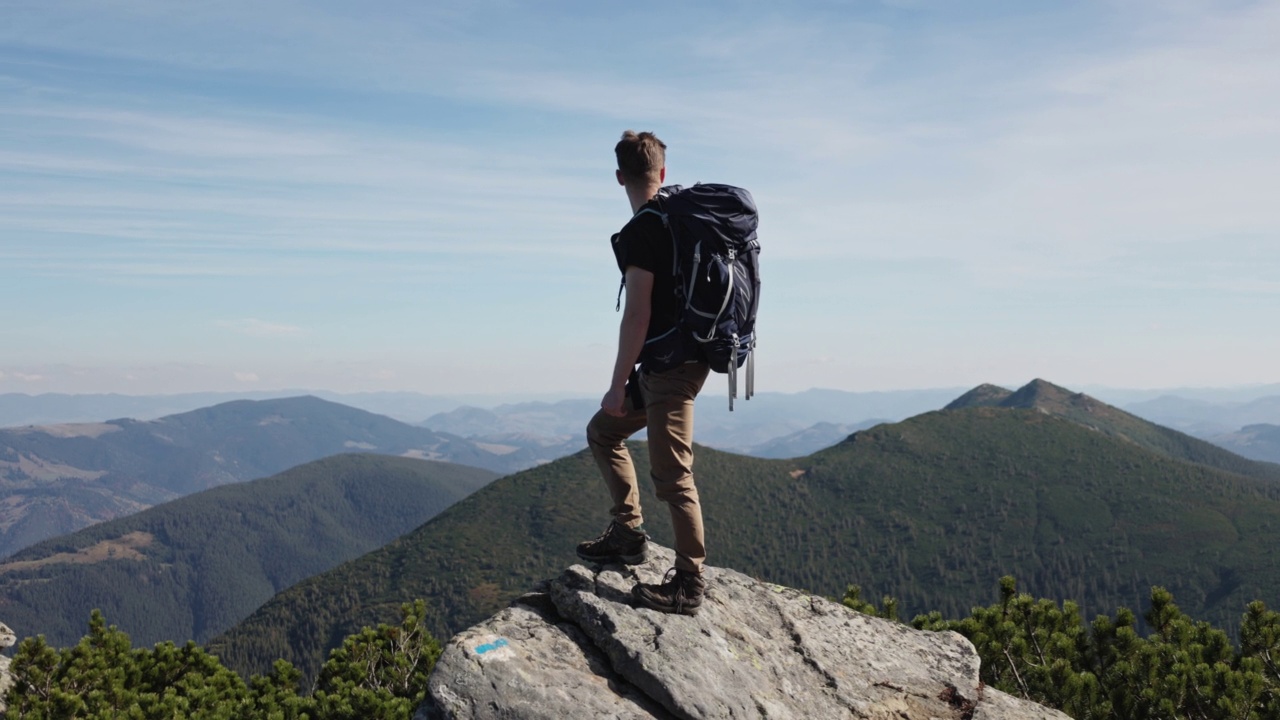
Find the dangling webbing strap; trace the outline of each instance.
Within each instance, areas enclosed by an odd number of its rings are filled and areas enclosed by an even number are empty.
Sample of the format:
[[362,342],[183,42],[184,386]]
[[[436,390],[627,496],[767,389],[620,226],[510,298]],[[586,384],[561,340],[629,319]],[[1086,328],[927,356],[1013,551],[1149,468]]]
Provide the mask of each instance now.
[[[754,355],[755,341],[753,333],[752,341],[748,348],[745,363],[745,390],[743,400],[750,400],[754,394],[754,381],[755,367]],[[731,361],[727,369],[729,389],[729,410],[734,411],[734,401],[737,396],[737,380],[738,368],[735,361]],[[736,361],[736,337],[733,357]]]
[[738,338],[735,333],[732,338],[732,346],[730,352],[727,370],[729,391],[729,411],[733,412],[734,406],[734,401],[737,396],[737,374],[738,370],[737,357],[739,343]]

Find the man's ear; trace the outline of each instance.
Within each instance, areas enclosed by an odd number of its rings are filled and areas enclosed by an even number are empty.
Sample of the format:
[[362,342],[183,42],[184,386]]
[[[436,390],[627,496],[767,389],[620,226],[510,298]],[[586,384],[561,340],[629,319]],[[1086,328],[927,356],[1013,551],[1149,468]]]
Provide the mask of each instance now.
[[660,169],[660,183],[665,181],[666,170],[665,165]]
[[625,186],[623,175],[621,170],[615,170],[615,174],[617,181],[619,185]]

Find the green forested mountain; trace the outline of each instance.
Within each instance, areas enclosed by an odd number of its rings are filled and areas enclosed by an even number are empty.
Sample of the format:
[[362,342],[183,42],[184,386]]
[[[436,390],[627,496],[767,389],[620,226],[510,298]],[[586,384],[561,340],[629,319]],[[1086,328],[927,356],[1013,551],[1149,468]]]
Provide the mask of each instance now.
[[0,508],[0,559],[30,544],[211,487],[271,475],[303,463],[338,453],[367,452],[441,460],[506,472],[536,464],[526,451],[494,452],[467,440],[402,423],[389,418],[313,397],[300,397],[259,401],[239,400],[151,421],[117,420],[101,423],[42,426],[0,429],[0,490],[7,500]]
[[53,645],[75,644],[92,609],[99,609],[141,646],[163,641],[204,641],[242,619],[276,593],[301,580],[365,553],[412,529],[492,480],[496,475],[490,471],[446,463],[378,455],[352,454],[321,459],[269,478],[221,486],[32,546],[0,564],[0,618],[23,637],[43,633]]
[[1015,392],[989,384],[977,387],[946,406],[947,410],[981,407],[993,407],[1031,409],[1054,415],[1108,435],[1131,442],[1150,450],[1176,459],[1189,461],[1248,476],[1280,482],[1280,465],[1247,459],[1214,444],[1140,418],[1082,393],[1076,393],[1038,378]]
[[[711,562],[794,587],[839,597],[849,583],[859,583],[870,597],[897,596],[903,616],[934,610],[955,618],[992,597],[999,577],[1011,573],[1036,596],[1078,599],[1087,615],[1145,605],[1152,585],[1166,585],[1189,613],[1229,629],[1237,626],[1245,604],[1258,598],[1275,605],[1280,587],[1280,484],[1178,459],[1037,409],[978,407],[935,412],[865,430],[822,452],[792,460],[764,460],[698,448],[697,466]],[[281,656],[313,674],[334,640],[370,623],[393,621],[400,602],[425,597],[429,624],[442,638],[478,620],[574,560],[574,544],[599,532],[607,522],[608,499],[591,457],[586,452],[500,479],[388,546],[288,589],[210,645],[227,663],[241,671],[262,671]],[[658,542],[672,542],[666,509],[647,493],[648,529]],[[641,451],[639,473],[647,478]]]

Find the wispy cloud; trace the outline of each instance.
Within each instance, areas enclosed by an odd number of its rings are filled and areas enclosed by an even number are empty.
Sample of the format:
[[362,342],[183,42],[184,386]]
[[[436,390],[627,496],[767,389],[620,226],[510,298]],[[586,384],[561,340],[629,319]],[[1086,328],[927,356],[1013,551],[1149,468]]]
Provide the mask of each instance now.
[[234,320],[222,320],[217,322],[218,326],[243,335],[262,338],[289,338],[301,336],[305,333],[301,327],[265,321],[254,318],[245,318]]
[[[85,294],[110,287],[96,304],[103,323],[147,313],[156,337],[178,337],[184,322],[252,338],[301,338],[341,355],[336,327],[347,321],[351,285],[390,328],[433,322],[432,337],[473,344],[520,334],[534,322],[543,338],[580,337],[585,325],[614,321],[585,307],[614,278],[603,242],[627,211],[611,174],[609,149],[622,127],[657,130],[670,144],[673,181],[730,181],[750,187],[762,207],[773,311],[798,337],[813,330],[805,298],[822,291],[822,308],[864,308],[890,294],[919,303],[917,316],[859,312],[860,332],[892,338],[948,307],[951,326],[980,322],[989,307],[971,298],[997,296],[1022,313],[1069,313],[1039,297],[1138,297],[1151,308],[1175,291],[1267,302],[1280,275],[1280,208],[1270,197],[1280,178],[1280,5],[1269,2],[970,4],[899,0],[874,4],[806,3],[736,14],[674,2],[633,9],[592,4],[536,11],[508,1],[396,3],[382,11],[355,11],[338,2],[253,4],[238,0],[179,10],[165,1],[73,2],[15,6],[0,37],[0,301]],[[50,327],[93,330],[65,309],[20,324],[27,347],[57,347]],[[779,337],[797,368],[805,351],[847,358],[856,348],[814,348]],[[161,285],[173,302],[158,303],[149,291]],[[297,325],[257,319],[280,313]],[[885,356],[879,368],[911,364]],[[168,357],[202,357],[189,347]]]

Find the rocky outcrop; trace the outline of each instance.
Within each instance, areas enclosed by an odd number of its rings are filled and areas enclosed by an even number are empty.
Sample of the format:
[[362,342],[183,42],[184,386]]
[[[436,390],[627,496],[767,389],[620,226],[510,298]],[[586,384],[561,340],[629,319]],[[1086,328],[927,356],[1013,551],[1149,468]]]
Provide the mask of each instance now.
[[649,562],[640,566],[571,567],[495,616],[455,636],[447,644],[429,681],[429,697],[414,720],[505,718],[593,718],[770,719],[859,718],[869,720],[1065,720],[1067,716],[983,686],[979,680],[979,659],[972,645],[958,634],[917,631],[901,624],[863,615],[830,600],[758,581],[729,569],[707,568],[708,594],[697,617],[665,615],[630,605],[630,589],[636,581],[656,582],[673,561],[671,550],[653,547]]
[[[0,654],[0,716],[3,716],[7,708],[4,698],[14,681],[9,669],[11,658]],[[0,651],[6,650],[16,644],[17,640],[16,633],[4,623],[0,622]]]

